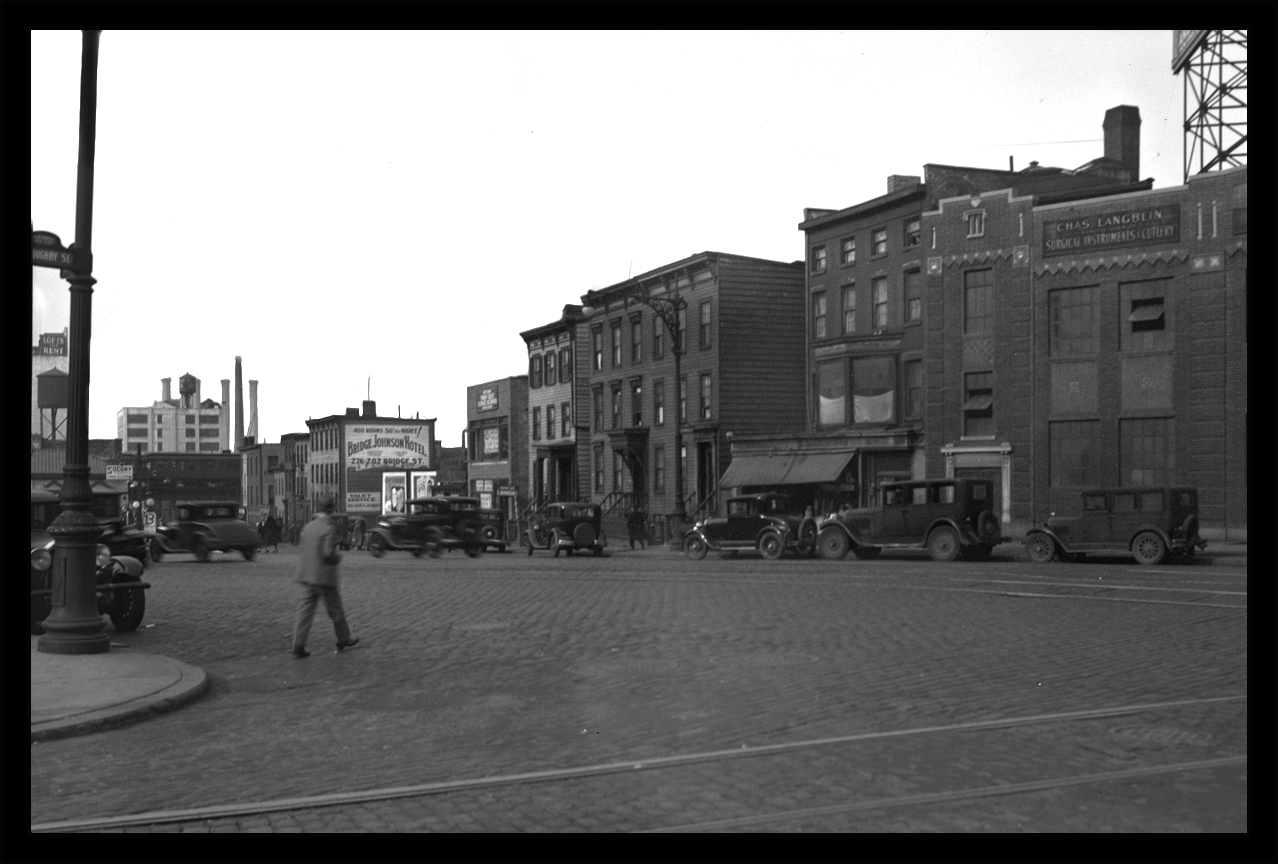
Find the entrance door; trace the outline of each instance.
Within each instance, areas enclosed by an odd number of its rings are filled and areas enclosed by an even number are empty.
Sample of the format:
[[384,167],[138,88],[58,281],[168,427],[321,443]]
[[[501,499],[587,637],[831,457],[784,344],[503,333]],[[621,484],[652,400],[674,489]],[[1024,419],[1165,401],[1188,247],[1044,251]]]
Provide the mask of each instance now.
[[[697,496],[694,505],[698,505],[707,499],[714,490],[717,482],[717,477],[715,473],[713,456],[714,448],[713,442],[698,442],[696,446],[697,466]],[[715,507],[709,507],[706,512],[715,512]]]

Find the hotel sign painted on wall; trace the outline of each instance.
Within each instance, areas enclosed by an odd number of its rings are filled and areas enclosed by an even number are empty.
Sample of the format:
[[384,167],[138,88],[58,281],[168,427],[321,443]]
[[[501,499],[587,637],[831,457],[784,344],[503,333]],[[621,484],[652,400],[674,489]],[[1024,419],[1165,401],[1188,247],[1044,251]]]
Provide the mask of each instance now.
[[346,464],[348,468],[356,470],[391,468],[431,469],[430,459],[431,441],[430,427],[424,424],[362,425],[347,427],[346,444]]
[[1180,213],[1178,204],[1167,204],[1142,208],[1063,216],[1046,219],[1043,224],[1043,256],[1076,255],[1103,252],[1114,248],[1141,245],[1175,243],[1179,241]]

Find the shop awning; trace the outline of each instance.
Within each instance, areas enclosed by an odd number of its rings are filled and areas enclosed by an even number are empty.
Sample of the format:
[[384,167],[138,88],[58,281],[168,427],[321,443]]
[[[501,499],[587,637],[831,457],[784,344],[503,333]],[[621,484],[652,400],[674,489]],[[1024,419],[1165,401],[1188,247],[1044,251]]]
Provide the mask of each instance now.
[[720,488],[733,488],[747,486],[773,486],[815,483],[827,483],[837,481],[855,454],[851,451],[840,453],[790,454],[774,456],[739,456],[734,459],[720,481]]

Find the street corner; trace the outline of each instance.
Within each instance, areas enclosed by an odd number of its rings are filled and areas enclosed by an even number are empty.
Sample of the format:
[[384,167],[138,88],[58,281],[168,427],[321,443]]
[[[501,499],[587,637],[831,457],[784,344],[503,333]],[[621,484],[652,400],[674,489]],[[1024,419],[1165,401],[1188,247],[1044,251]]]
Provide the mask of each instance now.
[[207,692],[208,679],[204,670],[171,658],[115,646],[106,653],[83,655],[45,653],[38,650],[38,637],[32,637],[31,668],[31,741],[36,742],[78,735],[133,722],[186,705]]

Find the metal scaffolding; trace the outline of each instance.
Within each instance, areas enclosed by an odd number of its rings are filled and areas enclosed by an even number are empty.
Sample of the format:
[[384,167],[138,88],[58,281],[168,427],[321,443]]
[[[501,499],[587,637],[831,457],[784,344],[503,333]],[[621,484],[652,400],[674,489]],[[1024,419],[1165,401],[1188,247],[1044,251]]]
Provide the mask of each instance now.
[[1242,30],[1177,31],[1202,34],[1175,71],[1184,73],[1184,180],[1195,174],[1247,164],[1247,30]]

